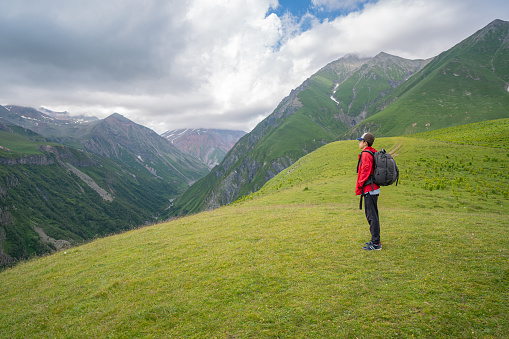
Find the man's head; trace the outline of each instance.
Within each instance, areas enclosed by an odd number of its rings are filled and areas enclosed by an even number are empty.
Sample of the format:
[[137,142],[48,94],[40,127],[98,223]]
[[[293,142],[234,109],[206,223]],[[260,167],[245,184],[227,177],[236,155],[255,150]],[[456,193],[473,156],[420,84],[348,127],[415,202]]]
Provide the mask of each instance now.
[[366,142],[367,144],[367,146],[372,146],[374,142],[375,138],[373,134],[369,133],[365,133],[359,138],[356,139],[360,142]]

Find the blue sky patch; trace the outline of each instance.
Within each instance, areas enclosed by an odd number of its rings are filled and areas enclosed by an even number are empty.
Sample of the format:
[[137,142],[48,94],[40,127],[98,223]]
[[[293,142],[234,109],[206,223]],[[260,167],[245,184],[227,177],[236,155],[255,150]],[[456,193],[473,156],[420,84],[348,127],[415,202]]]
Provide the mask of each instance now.
[[[267,15],[274,13],[280,17],[287,13],[289,13],[299,20],[307,13],[311,14],[322,22],[326,20],[332,21],[339,16],[344,16],[354,11],[362,10],[365,4],[369,2],[376,2],[374,1],[363,0],[353,1],[337,1],[337,4],[335,8],[327,8],[325,5],[321,6],[316,6],[309,0],[279,0],[280,5],[277,9],[269,11]],[[303,31],[308,29],[311,27],[302,27]],[[352,4],[349,6],[345,5],[348,3]],[[339,6],[343,3],[343,7]],[[306,23],[302,23],[306,26]]]

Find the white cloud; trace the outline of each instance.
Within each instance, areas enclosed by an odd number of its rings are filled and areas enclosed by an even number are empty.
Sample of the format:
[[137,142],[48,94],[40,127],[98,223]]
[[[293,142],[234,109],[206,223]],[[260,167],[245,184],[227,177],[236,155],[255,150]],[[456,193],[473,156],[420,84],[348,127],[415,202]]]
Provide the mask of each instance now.
[[270,113],[287,94],[324,65],[349,53],[373,56],[382,51],[408,58],[430,58],[451,47],[495,19],[509,20],[509,5],[505,1],[493,0],[480,3],[473,0],[381,0],[377,2],[313,0],[314,6],[329,10],[355,8],[362,4],[364,8],[322,23],[308,12],[303,18],[266,13],[279,4],[274,0],[200,0],[178,1],[148,0],[143,2],[122,0],[75,2],[50,0],[39,3],[27,0],[0,3],[0,104],[17,104],[79,113],[91,112],[103,117],[114,112],[120,113],[159,132],[174,128],[193,127],[231,128],[248,130]]

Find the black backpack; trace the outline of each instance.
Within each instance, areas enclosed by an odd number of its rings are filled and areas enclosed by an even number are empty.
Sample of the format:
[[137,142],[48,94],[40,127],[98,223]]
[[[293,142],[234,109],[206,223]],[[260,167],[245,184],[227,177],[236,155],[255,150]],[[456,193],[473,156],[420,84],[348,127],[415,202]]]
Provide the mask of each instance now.
[[373,156],[374,160],[374,172],[370,176],[369,180],[363,185],[367,186],[366,185],[374,183],[380,186],[387,186],[392,184],[396,182],[396,186],[399,179],[399,171],[397,167],[396,163],[392,156],[383,149],[379,151],[374,153],[368,150],[364,150],[363,152],[368,152]]
[[[370,175],[368,179],[364,184],[364,186],[371,185],[374,183],[380,186],[387,186],[392,184],[396,181],[396,187],[399,179],[399,171],[395,162],[392,156],[383,149],[379,150],[381,151],[375,152],[365,150],[361,152],[368,152],[373,156],[374,160],[374,172]],[[359,209],[362,209],[362,202],[363,194],[361,194],[359,206]],[[362,157],[359,157],[359,161],[357,167],[358,172],[359,165]]]

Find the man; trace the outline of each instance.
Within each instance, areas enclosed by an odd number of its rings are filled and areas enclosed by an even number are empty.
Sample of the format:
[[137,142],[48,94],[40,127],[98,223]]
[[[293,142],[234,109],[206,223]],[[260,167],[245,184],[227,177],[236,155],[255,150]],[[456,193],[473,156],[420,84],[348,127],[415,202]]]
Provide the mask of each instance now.
[[364,250],[381,250],[380,231],[379,217],[377,205],[378,198],[380,191],[380,187],[374,183],[371,176],[374,171],[374,157],[370,152],[376,153],[378,151],[371,147],[375,139],[374,135],[370,133],[364,133],[361,137],[357,139],[359,142],[359,148],[362,150],[359,159],[357,171],[356,195],[361,195],[361,201],[360,208],[362,208],[362,200],[364,197],[364,206],[366,218],[370,226],[371,240],[365,244]]

